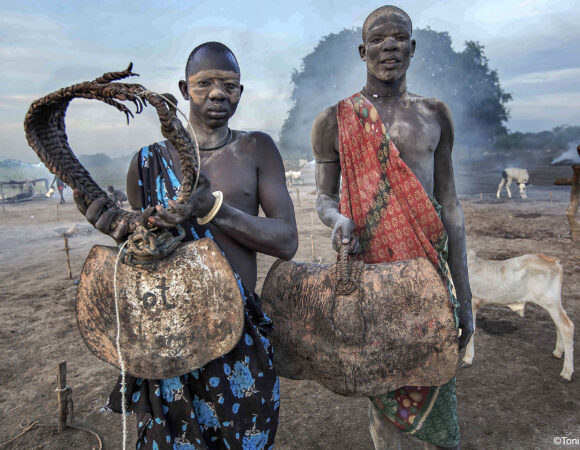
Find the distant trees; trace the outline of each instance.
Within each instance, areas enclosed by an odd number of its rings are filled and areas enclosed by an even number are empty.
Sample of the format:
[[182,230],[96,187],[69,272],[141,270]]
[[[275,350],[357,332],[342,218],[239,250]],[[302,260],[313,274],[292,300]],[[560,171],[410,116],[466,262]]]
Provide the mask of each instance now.
[[464,51],[456,52],[451,48],[451,39],[448,33],[440,33],[428,29],[416,31],[417,50],[410,69],[408,79],[409,90],[425,96],[435,97],[444,101],[450,107],[454,119],[457,145],[488,146],[499,136],[506,134],[507,130],[504,125],[508,118],[507,104],[513,97],[501,88],[497,71],[490,69],[482,45],[472,41],[466,41]]
[[550,149],[557,152],[567,147],[572,142],[578,142],[574,146],[580,143],[580,126],[563,125],[554,128],[550,131],[542,131],[535,133],[528,132],[524,133],[520,132],[515,132],[498,137],[496,144],[500,148],[508,150],[531,149]]
[[116,188],[121,187],[124,189],[126,182],[126,175],[132,155],[120,157],[112,158],[106,154],[102,153],[88,154],[79,155],[79,159],[81,163],[90,173],[93,179],[103,188],[113,184]]
[[[450,34],[429,29],[416,29],[413,36],[417,42],[417,49],[409,70],[407,79],[409,91],[425,96],[436,97],[446,102],[453,114],[456,132],[456,141],[460,146],[488,146],[498,137],[506,134],[504,123],[508,117],[506,106],[512,95],[502,90],[496,70],[489,69],[482,45],[468,40],[463,51],[457,52],[452,49]],[[323,37],[313,52],[304,57],[300,70],[295,70],[292,76],[293,89],[292,96],[293,105],[281,130],[280,147],[285,158],[311,158],[310,131],[315,116],[323,109],[360,90],[365,82],[365,65],[359,58],[357,46],[361,43],[360,28],[343,31]]]

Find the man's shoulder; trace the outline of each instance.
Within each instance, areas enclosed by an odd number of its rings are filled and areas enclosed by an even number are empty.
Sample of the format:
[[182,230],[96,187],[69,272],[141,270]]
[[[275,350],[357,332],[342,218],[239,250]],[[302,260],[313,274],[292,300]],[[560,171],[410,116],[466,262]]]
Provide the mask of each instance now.
[[321,137],[329,138],[329,133],[333,135],[338,132],[338,124],[337,113],[338,105],[336,104],[328,107],[322,110],[315,118],[312,127],[312,138],[318,135]]
[[314,125],[312,126],[317,126],[318,124],[322,125],[323,124],[327,126],[330,125],[337,125],[337,111],[338,105],[334,104],[326,108],[319,112],[314,121]]
[[253,161],[257,167],[269,166],[274,161],[282,161],[280,153],[276,144],[272,137],[267,133],[260,131],[237,131],[236,129],[235,134],[237,143],[234,147],[233,151],[247,158],[246,161]]
[[336,161],[338,149],[338,131],[337,104],[323,109],[316,117],[313,123],[311,133],[311,141],[314,158],[318,161]]
[[349,104],[349,100],[358,95],[358,93],[346,98],[341,100],[334,104],[322,110],[316,117],[313,124],[313,131],[318,128],[333,129],[338,129],[338,110],[339,104]]
[[141,147],[134,153],[133,157],[136,158],[140,153],[144,151],[146,152],[153,153],[157,151],[162,151],[163,149],[167,149],[172,148],[172,147],[171,143],[167,140],[163,140],[165,141],[159,141],[148,144]]
[[133,153],[130,164],[131,166],[135,166],[140,164],[140,159],[143,160],[153,157],[158,153],[164,155],[171,157],[173,146],[169,141],[165,140],[166,141],[160,141],[149,144],[142,147],[138,150]]
[[235,133],[240,145],[238,147],[243,151],[261,155],[274,152],[279,153],[275,142],[269,134],[261,131],[242,131],[236,130]]
[[245,131],[235,130],[237,137],[241,142],[249,144],[254,146],[258,146],[261,144],[275,144],[273,139],[269,134],[262,131]]
[[409,93],[408,96],[409,100],[417,105],[417,106],[430,112],[440,121],[451,121],[451,113],[449,107],[441,100],[437,98],[433,97],[427,97],[412,93]]
[[150,149],[152,150],[160,148],[166,148],[171,145],[170,141],[166,140],[162,140],[164,141],[159,141],[151,143],[140,148],[139,152],[140,151],[144,149]]

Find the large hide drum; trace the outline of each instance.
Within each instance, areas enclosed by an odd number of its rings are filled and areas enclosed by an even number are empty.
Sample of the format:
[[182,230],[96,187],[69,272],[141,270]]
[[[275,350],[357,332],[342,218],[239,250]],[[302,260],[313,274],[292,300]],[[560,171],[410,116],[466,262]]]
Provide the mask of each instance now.
[[[236,278],[223,254],[212,240],[204,239],[177,246],[184,233],[174,236],[171,232],[159,230],[148,219],[157,212],[151,207],[141,213],[124,210],[117,206],[92,178],[73,153],[66,134],[65,117],[69,103],[76,98],[100,100],[123,112],[128,120],[134,114],[122,102],[132,102],[138,115],[148,103],[155,108],[161,124],[161,132],[178,153],[182,176],[177,203],[187,205],[197,185],[200,164],[199,149],[194,136],[185,129],[176,114],[176,99],[169,94],[157,94],[136,83],[119,83],[121,79],[134,76],[131,63],[124,71],[106,73],[92,81],[82,82],[51,93],[33,102],[25,118],[24,126],[29,144],[49,170],[76,191],[77,205],[89,205],[98,200],[109,216],[107,228],[100,230],[117,239],[127,239],[124,255],[139,267],[119,261],[116,277],[114,271],[118,252],[116,248],[97,246],[92,249],[83,267],[77,295],[77,312],[79,329],[89,349],[100,358],[118,367],[122,365],[132,375],[151,379],[174,377],[195,369],[228,352],[237,344],[243,331],[244,313],[241,294]],[[114,279],[119,290],[115,296]]]
[[[229,264],[213,240],[204,238],[180,246],[169,256],[147,266],[139,268],[119,262],[117,272],[117,279],[120,328],[120,348],[127,372],[138,377],[154,379],[174,377],[195,369],[228,352],[237,344],[243,331],[244,313],[240,289]],[[116,344],[117,329],[113,280],[115,260],[119,249],[113,247],[95,246],[91,250],[83,267],[77,294],[77,318],[80,331],[85,343],[94,354],[105,361],[119,367],[119,361]]]
[[277,260],[268,273],[262,292],[263,309],[275,321],[271,338],[274,348],[276,369],[281,376],[293,379],[312,379],[340,395],[367,396],[379,395],[406,385],[427,386],[444,384],[454,376],[458,361],[458,344],[452,309],[446,289],[434,267],[427,259],[419,258],[400,262],[365,265],[360,261],[348,271],[348,290],[341,289],[341,267]]

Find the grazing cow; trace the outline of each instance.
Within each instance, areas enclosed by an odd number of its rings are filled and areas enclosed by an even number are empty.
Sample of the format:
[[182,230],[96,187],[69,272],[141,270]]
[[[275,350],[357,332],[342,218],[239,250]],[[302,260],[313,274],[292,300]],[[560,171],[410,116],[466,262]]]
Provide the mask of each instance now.
[[527,169],[515,168],[506,168],[502,173],[502,179],[499,184],[496,196],[499,199],[501,195],[501,190],[505,183],[506,190],[509,198],[511,198],[511,192],[509,187],[514,180],[519,186],[520,194],[521,198],[527,198],[525,187],[529,182],[529,175]]
[[[562,307],[561,302],[561,292],[563,271],[558,259],[540,254],[528,254],[518,257],[502,261],[489,261],[478,258],[472,250],[467,252],[470,285],[472,292],[472,309],[475,324],[476,311],[482,304],[493,304],[507,306],[523,317],[525,304],[530,302],[542,307],[549,313],[556,326],[557,337],[556,346],[553,355],[557,358],[561,358],[564,352],[564,363],[560,375],[570,382],[573,371],[573,341],[574,325]],[[463,362],[468,365],[472,363],[474,352],[474,336],[468,344]]]
[[286,182],[288,186],[298,185],[302,185],[303,183],[302,176],[300,171],[287,171],[286,173],[285,171]]

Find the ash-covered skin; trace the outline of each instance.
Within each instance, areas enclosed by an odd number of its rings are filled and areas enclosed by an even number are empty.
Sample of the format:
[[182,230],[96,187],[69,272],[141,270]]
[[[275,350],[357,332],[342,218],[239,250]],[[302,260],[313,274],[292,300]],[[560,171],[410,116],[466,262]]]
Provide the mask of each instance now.
[[[453,126],[450,111],[444,103],[434,98],[426,98],[406,91],[406,73],[417,45],[412,38],[412,25],[407,15],[385,9],[382,13],[369,16],[363,28],[364,43],[359,46],[360,59],[366,63],[368,77],[363,91],[376,108],[403,160],[416,176],[427,193],[435,198],[442,206],[442,221],[449,236],[449,255],[448,262],[460,305],[459,322],[462,334],[459,339],[460,348],[464,348],[473,332],[471,301],[465,252],[465,231],[463,213],[456,194],[451,156],[453,141]],[[322,111],[316,118],[312,129],[311,140],[316,161],[317,207],[321,220],[333,230],[333,245],[336,250],[342,242],[349,243],[353,252],[359,249],[358,239],[352,234],[355,228],[353,221],[340,214],[338,209],[340,173],[337,109],[336,104]]]
[[[228,131],[228,121],[235,113],[243,91],[238,63],[231,51],[209,46],[203,47],[190,57],[186,67],[185,80],[179,81],[179,87],[184,99],[189,102],[189,117],[201,149],[222,146],[215,150],[201,151],[201,171],[197,189],[186,206],[171,201],[168,210],[158,206],[157,216],[151,218],[151,223],[159,227],[170,228],[192,218],[205,216],[211,209],[215,201],[212,191],[223,191],[224,203],[216,216],[208,225],[212,234],[246,287],[253,292],[257,277],[256,253],[260,252],[287,260],[291,259],[297,250],[298,240],[293,206],[286,187],[282,159],[275,144],[270,136],[261,132]],[[107,230],[112,218],[97,199],[90,205],[78,205],[89,221],[99,230]],[[127,177],[127,197],[133,208],[140,209],[138,160],[135,156],[130,165]],[[179,157],[175,149],[167,142],[178,179],[181,180]],[[126,223],[109,232],[118,241],[126,236]],[[260,206],[267,217],[257,217]]]
[[[367,78],[363,93],[375,107],[402,159],[415,175],[428,195],[433,196],[442,207],[442,221],[448,236],[448,263],[459,303],[460,349],[465,347],[473,332],[473,323],[465,247],[465,231],[463,213],[456,194],[451,155],[453,143],[453,126],[450,111],[444,103],[434,98],[427,98],[407,92],[406,73],[417,44],[412,38],[412,23],[407,14],[398,8],[387,6],[378,9],[369,15],[363,26],[363,42],[359,47],[359,54],[367,69]],[[340,178],[339,137],[336,104],[322,111],[315,119],[311,135],[314,156],[316,160],[317,208],[321,220],[333,230],[332,242],[335,250],[342,244],[350,244],[351,253],[359,251],[359,242],[354,234],[355,222],[339,213]],[[371,422],[371,430],[376,448],[397,447],[400,433],[379,429]],[[451,419],[445,423],[451,438],[457,427]],[[456,413],[449,396],[449,409],[445,413],[450,417]],[[386,418],[381,413],[381,422],[387,422]],[[448,391],[454,396],[454,387]],[[434,444],[427,444],[431,449]]]

